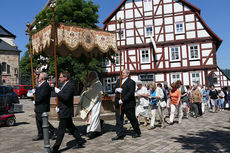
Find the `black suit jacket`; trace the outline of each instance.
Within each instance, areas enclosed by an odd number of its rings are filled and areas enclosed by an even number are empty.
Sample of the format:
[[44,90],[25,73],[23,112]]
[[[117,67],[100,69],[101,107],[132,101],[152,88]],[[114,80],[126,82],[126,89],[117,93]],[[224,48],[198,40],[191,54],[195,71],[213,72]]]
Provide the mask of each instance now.
[[68,81],[70,82],[67,82],[60,92],[56,95],[58,95],[59,111],[59,117],[62,118],[72,118],[74,115],[74,110],[73,103],[75,91],[75,86],[73,82],[72,81]]
[[50,110],[50,101],[51,89],[48,83],[47,82],[46,80],[42,85],[36,88],[35,97],[35,112],[49,112]]
[[[123,103],[122,105],[122,109],[132,108],[136,106],[135,95],[135,91],[136,85],[135,81],[131,80],[133,79],[128,78],[127,79],[122,85],[122,99]],[[116,94],[115,97],[115,107],[117,108],[119,107],[120,93],[114,93]],[[116,88],[120,88],[120,80],[118,79],[116,84]]]

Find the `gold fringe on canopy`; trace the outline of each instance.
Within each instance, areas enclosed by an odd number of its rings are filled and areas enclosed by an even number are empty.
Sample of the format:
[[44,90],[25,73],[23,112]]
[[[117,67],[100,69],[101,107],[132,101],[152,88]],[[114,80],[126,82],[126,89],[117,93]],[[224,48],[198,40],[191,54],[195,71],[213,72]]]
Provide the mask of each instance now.
[[[115,33],[107,32],[103,31],[77,27],[63,24],[59,24],[57,28],[57,53],[61,56],[65,57],[69,54],[72,54],[72,56],[77,58],[83,54],[87,56],[88,56],[90,52],[90,56],[97,56],[104,53],[113,52],[117,53],[116,37]],[[52,26],[50,25],[38,32],[32,36],[33,52],[33,54],[39,54],[44,53],[49,56],[53,56],[53,42],[51,36],[52,38]]]

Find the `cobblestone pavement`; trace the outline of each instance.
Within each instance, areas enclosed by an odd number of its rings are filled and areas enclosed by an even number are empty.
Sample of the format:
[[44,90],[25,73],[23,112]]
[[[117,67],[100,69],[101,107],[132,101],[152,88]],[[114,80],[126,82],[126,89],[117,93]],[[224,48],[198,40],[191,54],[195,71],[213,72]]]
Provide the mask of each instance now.
[[[115,131],[115,120],[106,120],[103,129],[103,135],[92,140],[88,140],[84,135],[83,136],[87,141],[84,148],[78,149],[71,149],[75,143],[74,138],[66,132],[64,139],[60,148],[60,152],[69,153],[77,152],[100,153],[135,153],[133,152],[141,153],[158,152],[162,153],[167,152],[172,153],[176,152],[180,153],[195,152],[215,152],[213,153],[222,152],[230,152],[230,147],[229,143],[230,137],[230,123],[229,121],[230,111],[227,111],[215,113],[211,113],[206,111],[206,113],[201,118],[194,118],[184,119],[181,124],[175,124],[162,129],[156,125],[158,127],[153,130],[148,130],[147,127],[141,126],[142,136],[135,139],[131,138],[132,130],[129,123],[125,125],[128,134],[124,140],[115,141],[111,141],[112,137],[116,136]],[[33,105],[31,100],[21,100],[21,102],[24,106],[24,113],[15,114],[17,118],[16,121],[16,126],[10,127],[0,127],[0,153],[43,153],[43,141],[32,141],[32,138],[36,136],[37,132],[33,109]],[[82,133],[86,130],[85,122],[80,121],[74,121],[75,125],[79,128]],[[58,125],[58,121],[54,120],[49,120],[56,128]],[[50,142],[52,147],[55,141],[51,140]]]

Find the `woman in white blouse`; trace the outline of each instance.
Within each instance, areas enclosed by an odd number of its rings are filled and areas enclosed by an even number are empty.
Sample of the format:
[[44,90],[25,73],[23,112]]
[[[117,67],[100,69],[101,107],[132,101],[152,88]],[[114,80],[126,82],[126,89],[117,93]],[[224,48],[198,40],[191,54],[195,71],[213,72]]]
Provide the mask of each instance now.
[[147,122],[148,112],[149,101],[148,96],[149,98],[149,93],[146,87],[142,85],[142,82],[141,81],[137,81],[136,83],[138,88],[137,89],[136,94],[138,102],[136,108],[136,114],[139,124],[140,122],[140,116],[143,116],[145,121],[144,122],[144,126],[147,126]]

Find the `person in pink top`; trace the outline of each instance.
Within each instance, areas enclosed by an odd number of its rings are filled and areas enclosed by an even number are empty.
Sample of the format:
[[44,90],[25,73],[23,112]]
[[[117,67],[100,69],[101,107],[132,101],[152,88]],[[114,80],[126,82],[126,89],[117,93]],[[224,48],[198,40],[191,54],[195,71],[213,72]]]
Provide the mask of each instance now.
[[[175,83],[173,83],[171,84],[172,90],[170,92],[170,97],[171,109],[169,122],[168,122],[170,125],[173,124],[175,113],[176,110],[182,110],[177,108],[182,106],[180,104],[179,106],[181,94],[180,91],[177,87]],[[180,111],[178,112],[179,116],[179,120],[178,123],[182,123],[181,122],[182,111]]]

